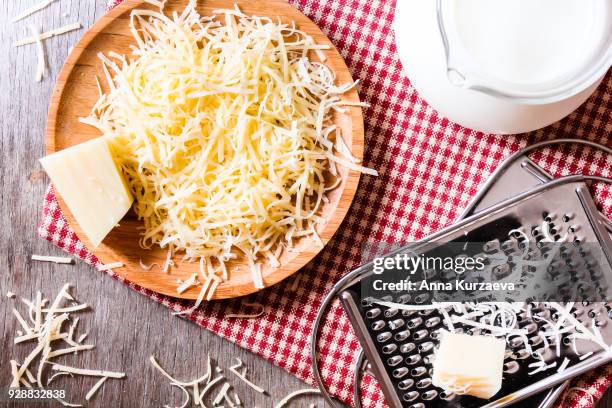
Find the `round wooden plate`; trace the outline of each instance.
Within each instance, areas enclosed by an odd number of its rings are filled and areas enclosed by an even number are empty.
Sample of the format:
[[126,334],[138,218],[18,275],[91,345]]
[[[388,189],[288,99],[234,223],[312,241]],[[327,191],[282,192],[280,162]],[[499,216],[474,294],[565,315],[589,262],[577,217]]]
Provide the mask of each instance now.
[[[134,8],[154,8],[140,0],[127,0],[103,17],[87,31],[69,56],[58,78],[50,104],[46,134],[46,153],[52,153],[100,136],[99,130],[78,122],[79,117],[87,116],[98,97],[95,77],[104,78],[100,62],[96,53],[113,51],[127,55],[134,41],[128,27],[130,11]],[[175,265],[168,274],[157,268],[145,272],[140,265],[140,261],[148,265],[154,263],[164,265],[166,251],[160,248],[145,250],[139,246],[139,228],[142,224],[130,212],[93,253],[104,263],[121,262],[126,266],[114,270],[117,274],[147,289],[170,296],[188,299],[196,299],[200,288],[194,287],[180,295],[176,293],[177,279],[185,279],[198,270],[197,263],[180,263],[179,256],[175,256]],[[298,28],[312,36],[318,44],[330,44],[331,50],[324,52],[327,58],[325,62],[336,74],[338,84],[352,82],[352,77],[341,56],[326,36],[314,23],[284,0],[237,0],[237,5],[248,15],[266,16],[286,22],[295,22]],[[342,178],[342,184],[328,194],[329,202],[321,210],[328,222],[319,226],[318,233],[324,244],[333,236],[347,213],[357,189],[360,173],[343,168],[338,168]],[[280,260],[282,266],[275,268],[265,266],[261,269],[266,288],[292,275],[311,260],[323,248],[310,237],[298,241],[295,251],[284,251]],[[249,294],[257,291],[252,282],[251,274],[244,259],[239,259],[229,265],[231,279],[220,284],[213,299],[232,298]],[[364,133],[361,107],[352,107],[345,113],[336,115],[334,119],[346,142],[355,156],[361,158],[363,154]],[[197,4],[201,15],[210,15],[213,10],[232,7],[234,3],[226,0],[206,0]],[[88,248],[93,248],[64,202],[58,197],[61,208],[71,227]],[[169,0],[164,11],[169,14],[174,10],[182,11],[188,0]],[[344,100],[355,102],[360,101],[357,92],[353,90],[343,96]],[[317,60],[316,56],[310,56],[313,60]]]

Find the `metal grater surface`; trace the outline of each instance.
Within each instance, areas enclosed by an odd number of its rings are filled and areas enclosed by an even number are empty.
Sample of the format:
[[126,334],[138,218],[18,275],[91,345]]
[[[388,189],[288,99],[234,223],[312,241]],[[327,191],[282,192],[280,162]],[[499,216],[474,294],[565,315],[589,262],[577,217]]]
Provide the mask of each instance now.
[[[573,339],[576,330],[570,330],[574,318],[588,329],[599,332],[603,343],[612,345],[612,315],[610,303],[579,302],[567,305],[550,302],[514,304],[516,320],[511,322],[514,328],[524,331],[526,336],[508,336],[502,390],[489,401],[461,395],[448,395],[431,384],[432,363],[440,331],[447,328],[443,314],[437,309],[416,311],[385,307],[363,297],[361,285],[364,277],[371,274],[372,264],[361,266],[361,279],[341,293],[341,299],[376,376],[390,405],[396,407],[424,408],[429,407],[480,407],[509,405],[610,360],[610,356],[598,345],[587,339]],[[599,270],[604,272],[598,279],[603,285],[584,288],[585,293],[595,291],[605,298],[610,282],[612,243],[584,183],[577,177],[569,177],[562,181],[550,182],[490,208],[431,237],[416,247],[416,252],[427,253],[438,242],[483,242],[482,248],[468,248],[467,251],[508,255],[521,250],[518,237],[508,233],[517,229],[525,231],[534,244],[542,241],[542,223],[546,222],[556,237],[566,233],[569,250],[564,258],[567,262],[549,271],[553,275],[572,273],[572,265],[580,263],[589,264],[587,251],[581,251],[581,246],[587,243],[599,243],[605,255]],[[453,324],[455,330],[473,334],[491,334],[489,329],[478,327],[478,323],[488,322],[494,313],[498,323],[506,315],[496,307],[472,305],[473,318],[467,319],[477,323],[457,322]],[[413,299],[409,293],[398,292],[383,300],[405,304],[427,304],[431,299],[423,297]],[[550,331],[550,326],[559,323],[567,331],[554,338],[540,335],[540,331]],[[466,311],[450,306],[444,310],[450,317],[465,316]],[[408,249],[401,249],[394,253],[415,252],[415,244]],[[442,272],[439,277],[429,275],[429,279],[445,279]],[[588,267],[580,273],[593,273]],[[500,273],[508,273],[507,269],[502,266]],[[565,315],[565,308],[571,313],[571,318]],[[511,304],[499,306],[502,310]],[[576,276],[575,282],[580,281],[580,276]]]

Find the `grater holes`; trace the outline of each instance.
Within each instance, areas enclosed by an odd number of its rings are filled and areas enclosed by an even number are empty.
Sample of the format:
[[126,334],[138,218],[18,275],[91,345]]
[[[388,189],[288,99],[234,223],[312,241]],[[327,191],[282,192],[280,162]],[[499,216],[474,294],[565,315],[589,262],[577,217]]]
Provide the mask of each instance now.
[[510,361],[506,363],[505,363],[503,368],[503,372],[507,374],[514,374],[518,372],[520,367],[518,363],[515,361]]
[[433,381],[429,378],[425,378],[420,380],[419,380],[416,385],[417,388],[419,389],[423,389],[428,387],[431,386],[432,382]]
[[423,375],[427,372],[427,370],[424,366],[420,366],[415,368],[414,368],[411,370],[410,371],[411,376],[414,377],[419,377]]
[[449,401],[453,400],[456,396],[457,395],[451,392],[442,391],[440,394],[440,398],[445,401]]
[[416,346],[414,343],[405,343],[400,346],[400,352],[404,354],[410,353],[411,352],[415,350]]
[[[430,334],[430,338],[436,340],[440,337],[441,333],[444,330],[440,329],[437,329]],[[463,332],[462,328],[455,328],[455,332],[457,333],[461,333]]]
[[361,305],[364,307],[368,307],[372,305],[372,299],[369,297],[365,298],[364,297],[361,301]]
[[390,354],[396,351],[398,347],[397,346],[396,344],[392,343],[388,344],[387,344],[382,347],[382,352],[385,354]]
[[409,407],[410,408],[423,408],[427,407],[423,403],[419,402],[419,403],[414,404]]
[[394,308],[390,308],[386,310],[385,309],[384,315],[386,318],[390,318],[395,316],[399,311],[398,309]]
[[516,348],[520,347],[524,345],[524,341],[522,337],[515,337],[508,340],[508,343],[511,348]]
[[386,322],[383,320],[378,320],[371,324],[371,326],[372,330],[377,331],[381,330],[386,327]]
[[418,295],[417,295],[414,300],[416,304],[423,304],[427,302],[430,298],[430,294],[428,293],[422,293]]
[[496,252],[500,250],[500,244],[499,240],[495,239],[496,240],[489,241],[484,244],[483,249],[484,252],[489,253]]
[[426,310],[422,310],[418,311],[418,314],[422,316],[428,316],[436,312],[434,309],[424,309]]
[[530,338],[529,339],[529,344],[532,346],[537,346],[543,343],[543,340],[541,336],[537,335]]
[[406,376],[409,372],[408,368],[404,367],[402,367],[395,369],[392,373],[393,377],[394,377],[397,379],[404,378],[402,377]]
[[408,330],[404,330],[395,334],[394,339],[399,342],[401,342],[407,339],[410,335],[410,331]]
[[415,354],[408,356],[405,361],[407,365],[415,365],[421,362],[422,358],[420,354]]
[[422,399],[427,401],[435,398],[438,396],[438,392],[435,390],[429,390],[425,392],[421,395],[421,397]]
[[415,341],[418,341],[422,340],[428,336],[428,331],[423,329],[418,331],[413,334],[413,337]]
[[421,317],[416,317],[414,318],[409,320],[407,324],[407,326],[409,329],[413,329],[418,327],[419,326],[423,323],[423,321]]
[[421,353],[425,353],[431,351],[434,347],[434,343],[430,341],[418,345],[418,351]]
[[515,359],[520,360],[524,360],[530,357],[531,356],[529,352],[525,349],[522,349],[515,352]]
[[382,343],[387,341],[392,337],[392,333],[387,331],[385,332],[379,333],[376,338],[378,342]]
[[408,389],[412,387],[414,384],[414,380],[410,379],[406,379],[398,383],[398,388],[403,391]]
[[403,304],[404,304],[408,303],[411,299],[411,295],[409,294],[403,294],[397,298],[397,302]]
[[411,391],[403,395],[402,399],[407,402],[411,402],[418,398],[419,397],[419,393],[416,391]]
[[394,367],[398,365],[402,362],[402,357],[398,355],[391,357],[387,360],[387,364],[392,367]]
[[391,321],[390,321],[388,325],[389,325],[389,329],[392,330],[392,331],[402,327],[405,325],[405,321],[402,319],[396,319]]
[[379,316],[381,312],[382,311],[378,308],[373,308],[375,309],[371,309],[366,312],[366,317],[370,319],[373,319]]

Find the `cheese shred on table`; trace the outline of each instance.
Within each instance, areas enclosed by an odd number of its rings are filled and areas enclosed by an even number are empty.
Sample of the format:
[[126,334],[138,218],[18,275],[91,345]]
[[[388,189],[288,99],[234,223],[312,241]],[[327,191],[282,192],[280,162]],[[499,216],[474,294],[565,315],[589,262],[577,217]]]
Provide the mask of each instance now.
[[272,267],[278,266],[283,249],[293,247],[297,238],[316,236],[316,226],[325,222],[320,213],[329,187],[339,185],[337,165],[374,175],[376,171],[361,166],[349,151],[333,121],[332,112],[345,113],[348,106],[362,105],[343,101],[340,96],[356,84],[336,85],[334,73],[324,63],[309,60],[309,53],[324,61],[325,46],[315,44],[314,39],[294,26],[263,17],[247,16],[238,9],[219,10],[207,17],[199,16],[192,0],[183,12],[166,15],[162,10],[132,10],[129,26],[136,42],[130,55],[100,54],[108,88],[95,105],[90,116],[80,120],[100,129],[110,142],[112,150],[135,198],[134,211],[145,224],[140,244],[147,249],[158,245],[184,257],[188,261],[205,260],[207,274],[227,278],[226,262],[243,254],[248,261],[256,286],[263,287],[261,264],[264,260]]

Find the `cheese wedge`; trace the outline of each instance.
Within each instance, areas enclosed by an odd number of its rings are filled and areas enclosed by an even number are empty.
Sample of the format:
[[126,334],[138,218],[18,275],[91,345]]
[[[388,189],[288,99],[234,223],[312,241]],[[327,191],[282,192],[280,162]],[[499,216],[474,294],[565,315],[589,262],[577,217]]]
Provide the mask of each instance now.
[[63,150],[40,159],[41,164],[49,176],[56,191],[65,202],[84,233],[91,242],[94,248],[98,246],[107,235],[125,215],[131,206],[133,198],[111,154],[107,141],[103,136],[92,140]]
[[440,346],[434,357],[432,383],[448,392],[471,395],[479,398],[488,399],[495,395],[501,388],[505,347],[505,340],[487,336],[473,336],[462,334],[445,332],[441,339]]

